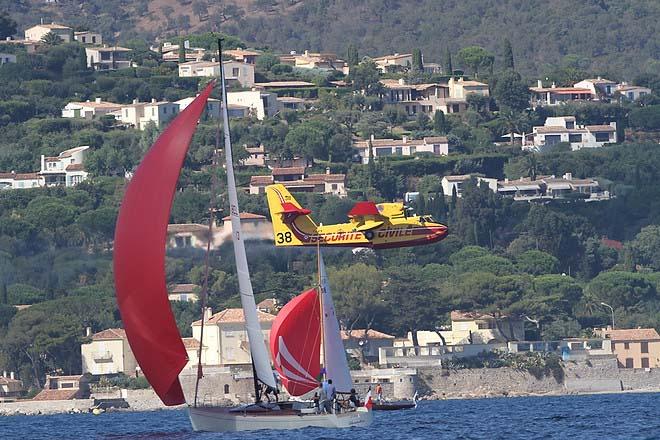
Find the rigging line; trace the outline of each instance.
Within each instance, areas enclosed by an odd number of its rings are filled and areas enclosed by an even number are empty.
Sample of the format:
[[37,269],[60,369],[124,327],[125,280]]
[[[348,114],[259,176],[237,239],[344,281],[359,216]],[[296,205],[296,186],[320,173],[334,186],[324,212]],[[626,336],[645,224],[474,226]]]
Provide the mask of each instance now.
[[[216,199],[218,195],[218,179],[217,175],[219,170],[220,133],[221,133],[220,119],[218,116],[218,121],[216,127],[215,147],[212,158],[211,173],[211,182],[209,208],[208,234],[205,258],[203,285],[201,295],[201,315],[200,342],[198,352],[198,356],[197,375],[195,384],[194,407],[197,407],[198,392],[200,379],[203,377],[202,362],[203,340],[205,319],[208,295],[208,287],[210,267],[210,263],[211,243],[213,239],[213,226],[215,218],[215,213]],[[220,47],[218,47],[219,57],[220,60]],[[220,69],[222,69],[222,61],[220,61]],[[207,105],[207,111],[209,111],[208,104]]]

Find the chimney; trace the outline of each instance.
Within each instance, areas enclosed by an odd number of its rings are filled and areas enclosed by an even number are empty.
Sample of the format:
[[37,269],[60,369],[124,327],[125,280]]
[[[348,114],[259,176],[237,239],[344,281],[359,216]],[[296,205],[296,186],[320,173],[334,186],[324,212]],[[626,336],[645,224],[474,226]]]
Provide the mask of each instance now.
[[551,85],[551,88],[556,88],[556,85],[554,81],[553,81]]
[[95,101],[96,103],[100,103],[102,102],[102,98],[98,97],[96,99],[95,97]]
[[152,98],[151,101],[151,103],[156,103],[156,101],[157,103],[156,98]]
[[540,80],[537,80],[537,86],[538,88],[542,88],[543,87],[543,83],[542,80],[538,79]]
[[597,78],[597,80],[602,80],[602,77],[599,75]]
[[405,135],[403,137],[402,135],[402,140],[404,144],[408,142],[408,137],[409,136]]
[[375,135],[373,134],[372,133],[370,137],[371,141],[374,141],[375,139]]
[[139,102],[137,98],[135,98],[134,100],[133,98],[132,104],[138,104],[138,102]]
[[87,337],[91,337],[92,334],[91,327],[87,326],[85,330],[85,336]]
[[507,179],[506,177],[504,180],[505,183],[508,183],[509,181],[508,177]]
[[570,173],[566,173],[563,175],[563,179],[568,180],[572,180],[572,173],[568,172]]
[[213,63],[217,62],[217,60],[214,56],[211,60]]
[[308,50],[305,50],[304,52],[304,56],[308,56],[309,53]]
[[406,83],[405,79],[404,78],[400,78],[398,81],[398,84],[401,85],[405,85]]
[[326,167],[326,175],[330,175],[330,168],[328,167]]
[[12,370],[10,373],[10,379],[14,380],[15,378],[15,374]]
[[7,376],[7,371],[5,371],[7,370],[3,371],[3,377],[6,378]]
[[212,311],[211,307],[207,307],[205,312],[205,316],[204,317],[205,321],[208,321],[212,316]]

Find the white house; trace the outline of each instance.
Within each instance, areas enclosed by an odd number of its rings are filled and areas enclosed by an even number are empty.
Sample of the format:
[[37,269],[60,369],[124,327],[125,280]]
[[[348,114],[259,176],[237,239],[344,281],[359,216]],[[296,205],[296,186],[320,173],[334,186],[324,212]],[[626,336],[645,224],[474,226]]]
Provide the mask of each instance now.
[[504,197],[510,197],[517,201],[528,201],[542,199],[567,199],[569,194],[582,194],[582,198],[587,202],[606,200],[611,198],[609,191],[604,191],[600,186],[597,180],[590,178],[574,178],[572,173],[566,173],[559,178],[553,175],[547,176],[538,176],[536,180],[532,180],[526,177],[514,180],[507,179],[497,182],[497,193]]
[[117,46],[111,47],[102,46],[104,47],[86,47],[85,49],[87,61],[87,66],[96,70],[118,70],[132,67],[133,65],[129,55],[132,51],[132,49]]
[[12,172],[8,173],[0,173],[0,190],[13,189],[22,189],[40,187],[44,186],[44,178],[38,173],[19,173]]
[[88,100],[84,102],[69,102],[62,111],[62,118],[77,118],[92,119],[111,113],[119,111],[123,105],[115,103],[100,100],[102,98],[97,98],[93,101]]
[[79,42],[83,44],[98,45],[102,45],[103,43],[102,35],[100,33],[91,31],[80,31],[78,32],[74,32],[74,39]]
[[253,116],[260,120],[274,116],[278,110],[278,105],[277,96],[271,93],[267,93],[259,90],[250,90],[252,91],[229,92],[227,94],[227,102],[230,107],[236,105],[249,108]]
[[245,166],[253,166],[264,167],[266,166],[267,154],[265,148],[263,144],[255,147],[251,147],[245,146],[245,148],[248,153],[248,157],[242,160],[241,164]]
[[197,302],[199,299],[199,293],[201,289],[199,285],[193,284],[186,283],[182,284],[175,284],[168,286],[168,297],[169,301],[190,302]]
[[[208,98],[206,106],[206,116],[216,118],[220,115],[221,101],[217,99],[213,98]],[[187,97],[174,102],[179,105],[179,112],[183,111],[186,108],[191,104],[195,97]]]
[[17,58],[15,54],[4,53],[0,52],[0,65],[11,63],[15,63],[17,62]]
[[390,156],[410,156],[421,153],[426,153],[438,156],[448,155],[449,151],[448,141],[446,137],[426,137],[422,139],[411,139],[404,135],[401,140],[389,139],[375,139],[373,135],[370,140],[366,140],[356,141],[353,145],[357,151],[361,159],[361,163],[368,164],[370,155],[369,146],[371,146],[371,157],[376,158]]
[[[234,81],[239,83],[241,87],[252,87],[255,83],[255,65],[229,60],[222,62],[225,79],[229,82]],[[219,63],[214,60],[211,61],[192,61],[179,64],[178,71],[179,77],[220,77]]]
[[457,197],[461,198],[462,195],[463,185],[473,177],[477,179],[479,186],[482,183],[486,183],[491,190],[495,192],[497,191],[497,179],[477,176],[469,175],[454,175],[444,176],[441,181],[444,196],[452,196],[455,190]]
[[138,367],[137,362],[128,342],[125,331],[120,328],[110,328],[97,333],[91,336],[91,342],[81,345],[82,370],[83,374],[104,375],[123,373],[129,376],[134,376]]
[[643,96],[651,94],[652,90],[649,88],[640,86],[630,85],[625,82],[621,82],[623,83],[617,85],[616,92],[625,98],[630,101],[635,101]]
[[[202,349],[202,365],[209,365],[222,366],[251,365],[251,360],[244,316],[242,309],[226,309],[212,315],[208,308],[204,317],[204,345]],[[275,316],[261,311],[257,311],[258,316],[266,346],[269,347],[270,332]],[[201,340],[201,319],[191,324],[193,337],[195,341]],[[197,355],[189,356],[190,359],[186,368],[191,368],[197,365]],[[197,342],[197,349],[200,343]]]
[[157,101],[153,98],[151,102],[139,102],[135,101],[131,104],[122,106],[117,119],[127,125],[143,130],[146,128],[149,123],[154,123],[157,127],[161,127],[166,123],[176,116],[179,112],[179,104],[166,101]]
[[538,151],[547,146],[551,146],[561,142],[569,143],[573,151],[585,148],[595,148],[604,146],[606,144],[617,142],[616,126],[616,122],[612,122],[608,125],[577,125],[575,116],[563,116],[561,117],[551,117],[547,118],[544,125],[533,127],[533,132],[523,139],[522,149],[529,150]]
[[39,174],[43,177],[45,186],[62,186],[71,187],[87,179],[88,174],[83,167],[83,163],[85,152],[91,147],[87,146],[80,146],[63,151],[57,157],[47,157],[41,154],[41,170]]
[[487,84],[478,81],[470,80],[465,80],[462,78],[455,79],[454,77],[451,77],[448,82],[449,92],[449,96],[454,99],[466,99],[468,95],[472,94],[487,97],[489,96],[489,88]]
[[538,80],[537,87],[530,87],[530,104],[533,109],[539,106],[553,106],[575,101],[588,101],[593,98],[592,91],[588,88],[566,87],[557,87],[554,82],[550,87],[544,87],[542,81]]
[[68,43],[72,42],[74,39],[74,33],[72,28],[67,26],[54,23],[49,24],[41,24],[33,26],[25,30],[24,34],[27,41],[38,42],[47,34],[51,32],[58,36],[63,42]]
[[412,65],[412,53],[408,53],[404,54],[395,53],[395,54],[378,57],[372,59],[376,66],[382,73],[386,73],[390,71],[410,68]]
[[590,90],[593,100],[599,100],[602,98],[608,98],[612,96],[616,89],[617,83],[613,81],[599,77],[596,78],[586,79],[574,84],[575,89],[576,88],[586,89]]
[[262,175],[252,176],[250,182],[249,193],[256,195],[265,194],[265,187],[275,183],[281,183],[291,191],[298,192],[312,192],[322,194],[330,194],[345,198],[347,194],[346,183],[346,175],[342,174],[331,174],[328,167],[325,174],[307,174],[307,167],[286,167],[284,168],[272,168],[272,175],[268,176]]

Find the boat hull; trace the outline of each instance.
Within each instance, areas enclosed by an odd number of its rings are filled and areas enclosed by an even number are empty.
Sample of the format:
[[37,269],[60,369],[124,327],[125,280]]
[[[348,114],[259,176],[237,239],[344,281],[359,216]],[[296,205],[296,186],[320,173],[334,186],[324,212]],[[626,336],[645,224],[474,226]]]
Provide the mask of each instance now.
[[188,411],[192,426],[194,431],[219,432],[230,432],[266,429],[275,430],[285,430],[309,427],[333,428],[365,427],[370,425],[373,418],[373,413],[365,408],[359,408],[354,411],[335,414],[305,414],[295,411],[273,411],[256,413],[247,411],[242,411],[230,408],[208,407],[190,407]]

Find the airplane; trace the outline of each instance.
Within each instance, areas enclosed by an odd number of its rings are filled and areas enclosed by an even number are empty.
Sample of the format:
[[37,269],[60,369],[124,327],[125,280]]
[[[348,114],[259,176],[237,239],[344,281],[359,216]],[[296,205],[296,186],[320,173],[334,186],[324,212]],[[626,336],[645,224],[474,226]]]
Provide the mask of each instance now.
[[431,216],[407,216],[404,203],[391,203],[357,202],[348,214],[349,223],[326,225],[317,225],[310,216],[311,211],[302,207],[282,184],[274,184],[266,187],[267,199],[274,229],[275,246],[330,246],[363,247],[377,249],[417,246],[439,242],[447,236],[448,228],[444,225],[435,222]]

